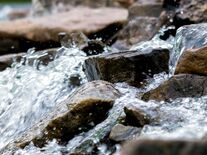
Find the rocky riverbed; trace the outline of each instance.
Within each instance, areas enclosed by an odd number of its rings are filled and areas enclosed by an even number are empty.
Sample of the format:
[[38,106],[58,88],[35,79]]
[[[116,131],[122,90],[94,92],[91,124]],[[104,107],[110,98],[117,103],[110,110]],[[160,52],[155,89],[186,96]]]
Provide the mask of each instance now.
[[207,154],[207,54],[207,0],[182,0],[178,1],[164,0],[88,0],[84,1],[78,0],[32,0],[30,7],[10,8],[3,6],[0,11],[0,129],[0,154],[5,155],[69,155],[175,155],[203,155]]

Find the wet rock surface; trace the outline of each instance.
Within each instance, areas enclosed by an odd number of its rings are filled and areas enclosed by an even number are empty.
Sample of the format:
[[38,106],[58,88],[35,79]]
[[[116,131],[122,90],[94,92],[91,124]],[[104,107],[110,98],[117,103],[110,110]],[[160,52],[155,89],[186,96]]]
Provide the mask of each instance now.
[[[178,30],[176,34],[175,43],[173,51],[171,55],[171,65],[174,67],[176,67],[177,62],[178,64],[179,59],[183,53],[185,56],[185,52],[194,49],[196,49],[204,47],[207,43],[205,39],[207,37],[207,33],[206,28],[207,28],[207,24],[203,23],[205,24],[196,24],[184,26],[179,29]],[[190,51],[189,53],[191,53]]]
[[[95,34],[101,30],[102,30],[108,26],[117,23],[124,23],[127,18],[127,12],[125,9],[111,8],[104,8],[92,9],[84,7],[82,8],[75,8],[67,12],[36,18],[20,19],[20,20],[0,22],[0,36],[1,40],[2,40],[0,44],[2,48],[0,50],[1,55],[10,52],[8,51],[15,53],[19,52],[23,52],[31,48],[35,47],[38,49],[42,49],[55,47],[59,47],[61,45],[58,41],[58,33],[63,32],[70,33],[79,31],[85,33],[86,35],[90,35]],[[57,19],[59,19],[58,22],[53,22]],[[109,15],[113,14],[113,16]]]
[[[73,93],[69,98],[69,99],[59,104],[56,109],[38,124],[36,125],[20,139],[14,142],[16,147],[24,148],[26,146],[31,142],[33,142],[35,146],[42,147],[47,144],[48,140],[57,139],[59,143],[63,143],[67,141],[72,138],[76,134],[85,131],[89,129],[106,118],[107,117],[107,113],[112,106],[116,98],[120,97],[120,92],[115,89],[113,85],[107,82],[101,81],[95,81],[82,86]],[[12,146],[8,146],[9,149]]]
[[126,126],[119,124],[118,124],[113,127],[111,132],[110,133],[109,138],[114,141],[118,142],[127,141],[125,140],[130,140],[134,139],[134,138],[139,136],[141,129],[139,128],[134,127],[130,126]]
[[203,155],[207,153],[206,146],[206,142],[198,141],[189,141],[177,140],[172,141],[168,140],[139,140],[137,141],[129,142],[129,143],[125,145],[121,152],[121,155],[138,155],[136,154],[143,155],[175,155],[173,154],[180,155]]
[[185,51],[180,57],[178,61],[178,63],[175,70],[175,74],[194,74],[207,76],[207,62],[206,64],[207,56],[207,46],[204,47]]
[[202,76],[189,74],[179,74],[181,75],[176,75],[172,77],[168,80],[166,81],[157,88],[148,92],[143,95],[142,99],[145,100],[156,100],[158,101],[169,100],[167,101],[172,100],[177,98],[186,97],[199,97],[207,95],[207,78],[206,76]]
[[96,80],[100,80],[98,79],[109,81],[113,83],[120,82],[127,82],[130,84],[134,85],[139,86],[142,81],[148,77],[152,77],[153,75],[164,71],[168,72],[168,68],[169,50],[167,49],[152,49],[152,51],[145,52],[137,51],[125,51],[117,53],[112,53],[100,55],[87,59],[84,66],[86,75],[89,81]]

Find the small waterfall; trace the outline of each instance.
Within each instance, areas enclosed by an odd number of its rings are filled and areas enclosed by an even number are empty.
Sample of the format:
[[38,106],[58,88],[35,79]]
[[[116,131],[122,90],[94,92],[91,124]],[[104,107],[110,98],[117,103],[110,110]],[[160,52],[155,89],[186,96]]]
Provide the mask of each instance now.
[[[50,62],[47,66],[42,65],[41,58],[47,54],[46,51],[42,53],[37,53],[33,50],[29,50],[27,54],[23,57],[21,62],[17,63],[18,62],[14,63],[12,68],[7,69],[0,74],[0,104],[1,102],[0,110],[0,148],[4,147],[8,143],[22,134],[26,130],[36,123],[45,115],[50,112],[53,107],[63,100],[74,90],[76,86],[71,83],[70,78],[72,76],[77,75],[81,83],[85,83],[86,79],[84,74],[82,70],[82,64],[86,57],[83,52],[76,48],[66,49],[67,48],[62,48],[57,51],[54,61]],[[30,60],[34,60],[32,64]]]

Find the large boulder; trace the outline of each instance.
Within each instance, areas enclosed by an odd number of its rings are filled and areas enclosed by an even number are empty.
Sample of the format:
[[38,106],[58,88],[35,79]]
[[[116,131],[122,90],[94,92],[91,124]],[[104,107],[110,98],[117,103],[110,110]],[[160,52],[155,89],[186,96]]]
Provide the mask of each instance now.
[[[122,24],[126,21],[127,17],[127,10],[123,9],[113,8],[102,8],[96,9],[81,7],[83,8],[74,8],[67,12],[55,14],[37,18],[29,18],[12,21],[4,21],[0,22],[0,54],[5,54],[15,52],[13,53],[20,52],[25,52],[30,48],[35,47],[38,49],[46,49],[54,47],[60,46],[58,37],[58,33],[65,32],[69,34],[73,32],[82,32],[89,36],[93,36],[99,32],[98,38],[99,37],[106,36],[110,36],[109,32],[115,32],[119,30],[113,26]],[[104,33],[101,31],[109,27],[113,29],[111,31],[107,31]],[[58,20],[58,22],[53,22]],[[110,15],[113,14],[113,16]]]
[[148,92],[143,95],[142,99],[145,100],[156,100],[158,101],[167,100],[185,97],[199,97],[207,95],[207,77],[205,76],[194,75],[188,74],[180,74],[174,76],[167,81],[166,81],[158,87],[155,89]]
[[109,110],[113,105],[114,101],[121,96],[120,92],[115,89],[113,85],[107,82],[101,81],[96,81],[85,84],[78,89],[66,100],[62,102],[56,107],[52,113],[48,114],[49,115],[33,127],[20,138],[6,147],[3,151],[11,149],[23,148],[31,142],[33,142],[35,146],[42,147],[49,141],[55,139],[60,143],[68,142],[72,138],[77,134],[88,130],[105,119]]
[[175,74],[192,74],[203,75],[207,76],[207,46],[204,47],[196,49],[191,49],[184,52],[180,57],[178,61],[178,63],[175,70]]
[[178,140],[138,140],[130,142],[129,142],[126,144],[124,146],[121,151],[121,155],[203,155],[207,154],[207,148],[206,150],[207,143],[204,141],[196,141]]
[[89,81],[97,80],[102,79],[100,80],[105,80],[113,83],[122,82],[126,82],[132,85],[136,86],[140,86],[145,79],[149,77],[153,77],[153,75],[164,71],[168,72],[168,68],[169,50],[165,48],[159,48],[157,49],[153,49],[144,51],[138,50],[124,51],[117,53],[106,53],[96,56],[91,57],[86,60],[84,64],[84,69],[87,77]]

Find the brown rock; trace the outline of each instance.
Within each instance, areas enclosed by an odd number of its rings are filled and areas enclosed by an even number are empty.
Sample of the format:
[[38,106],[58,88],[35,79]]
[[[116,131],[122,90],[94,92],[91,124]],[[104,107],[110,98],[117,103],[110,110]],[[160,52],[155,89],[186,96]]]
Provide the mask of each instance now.
[[203,155],[207,154],[207,150],[206,147],[207,143],[203,141],[199,141],[171,140],[135,140],[137,141],[129,142],[123,147],[121,151],[121,155]]
[[174,99],[184,97],[199,97],[207,95],[207,78],[206,76],[202,76],[187,74],[179,74],[181,75],[176,75],[171,78],[167,81],[160,85],[159,87],[144,94],[142,98],[144,100],[155,100],[159,101],[166,100]]
[[102,79],[100,80],[105,80],[113,83],[122,82],[126,82],[132,85],[139,86],[140,86],[140,82],[143,82],[143,80],[149,77],[151,77],[155,74],[165,71],[168,72],[168,68],[169,50],[167,49],[151,49],[151,50],[143,52],[142,52],[138,50],[132,51],[124,51],[117,53],[112,53],[104,54],[92,57],[91,57],[85,61],[84,68],[87,77],[89,81],[97,80]]
[[68,142],[68,140],[72,138],[77,134],[86,131],[106,118],[107,113],[112,106],[114,101],[121,95],[118,90],[115,89],[113,85],[107,82],[101,81],[93,81],[95,82],[88,83],[82,86],[78,89],[65,101],[59,104],[54,110],[54,111],[36,125],[28,132],[21,138],[17,140],[12,144],[8,145],[4,150],[9,149],[14,149],[18,147],[23,148],[31,142],[33,142],[35,146],[42,147],[49,141],[55,139],[60,143]]
[[175,74],[194,74],[207,76],[207,46],[204,46],[204,47],[196,49],[190,49],[184,52],[180,57],[178,61],[178,63],[176,67]]
[[[101,30],[102,30],[108,26],[117,23],[122,23],[122,24],[126,21],[127,17],[127,12],[125,9],[107,8],[94,9],[86,8],[74,8],[68,12],[51,15],[38,18],[31,18],[23,19],[12,21],[8,21],[0,22],[0,37],[1,41],[0,45],[0,53],[3,54],[8,53],[8,51],[15,52],[25,51],[29,48],[33,47],[37,47],[38,49],[42,49],[60,46],[58,42],[58,33],[63,32],[70,33],[79,31],[85,33],[86,35],[90,35],[95,34]],[[54,22],[58,20],[58,22]],[[110,15],[113,14],[113,16]]]

